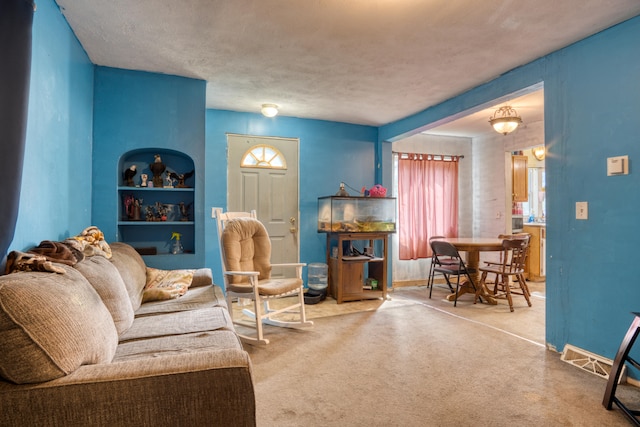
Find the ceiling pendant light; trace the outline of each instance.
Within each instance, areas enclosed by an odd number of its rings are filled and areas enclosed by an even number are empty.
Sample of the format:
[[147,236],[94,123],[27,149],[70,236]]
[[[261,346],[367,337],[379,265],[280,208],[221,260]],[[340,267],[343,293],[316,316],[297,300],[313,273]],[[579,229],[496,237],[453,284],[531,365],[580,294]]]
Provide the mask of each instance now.
[[275,117],[278,113],[278,106],[275,104],[262,104],[261,113],[266,117]]
[[512,132],[522,123],[522,119],[518,116],[516,110],[509,106],[504,106],[499,108],[489,120],[489,122],[496,131],[505,135]]

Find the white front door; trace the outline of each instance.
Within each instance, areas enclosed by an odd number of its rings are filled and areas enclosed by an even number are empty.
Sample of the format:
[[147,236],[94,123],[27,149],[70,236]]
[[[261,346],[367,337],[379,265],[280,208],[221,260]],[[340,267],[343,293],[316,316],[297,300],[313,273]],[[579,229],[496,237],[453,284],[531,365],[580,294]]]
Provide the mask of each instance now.
[[[299,219],[298,196],[298,139],[228,134],[228,188],[227,201],[228,211],[239,211],[248,212],[255,209],[259,220],[266,226],[272,244],[272,263],[299,262],[299,246],[298,231]],[[282,273],[274,270],[273,275],[277,277]]]

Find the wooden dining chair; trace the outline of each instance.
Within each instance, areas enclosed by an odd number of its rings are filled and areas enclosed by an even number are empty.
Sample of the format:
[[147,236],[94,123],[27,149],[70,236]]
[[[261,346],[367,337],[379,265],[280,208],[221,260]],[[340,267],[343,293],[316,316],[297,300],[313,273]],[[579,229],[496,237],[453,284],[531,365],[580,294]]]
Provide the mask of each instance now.
[[[487,285],[487,278],[489,274],[494,274],[496,278],[493,292],[495,297],[499,298],[502,297],[506,298],[509,304],[510,312],[514,311],[512,294],[523,295],[526,300],[529,307],[532,306],[530,297],[530,293],[524,277],[525,265],[529,244],[529,238],[522,238],[512,239],[506,238],[502,243],[501,264],[492,263],[480,268],[481,276],[478,290],[481,289]],[[476,302],[479,296],[476,292]]]
[[[497,238],[503,240],[508,239],[510,240],[517,239],[527,240],[527,243],[529,243],[531,238],[531,234],[527,233],[516,233],[514,234],[499,234]],[[499,261],[484,261],[485,265],[489,266],[491,265],[495,266],[499,266],[503,264],[504,251],[499,252]],[[494,284],[498,283],[498,274],[496,274],[493,280],[486,279],[485,286],[492,284],[494,285],[493,292],[495,294],[497,290]],[[527,246],[527,251],[525,255],[525,266],[527,257],[528,259],[529,250],[529,246]]]
[[[437,273],[445,274],[448,277],[455,276],[457,277],[455,293],[454,306],[457,306],[457,298],[460,287],[461,277],[468,281],[474,290],[477,291],[476,286],[471,276],[476,270],[467,266],[460,255],[457,249],[449,242],[442,240],[432,240],[431,245],[435,255],[439,259],[443,259],[447,258],[456,262],[447,264],[435,265],[432,269],[430,276],[430,282],[433,282],[433,276]],[[433,287],[431,285],[429,296],[431,298]]]

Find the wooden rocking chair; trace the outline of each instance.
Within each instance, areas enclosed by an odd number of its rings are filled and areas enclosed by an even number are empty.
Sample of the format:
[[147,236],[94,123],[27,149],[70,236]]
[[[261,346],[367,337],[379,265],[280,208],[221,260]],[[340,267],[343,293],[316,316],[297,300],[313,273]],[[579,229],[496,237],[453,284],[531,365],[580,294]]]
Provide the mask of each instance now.
[[[283,327],[296,328],[313,325],[313,321],[308,321],[305,314],[304,293],[302,274],[303,263],[270,264],[271,242],[265,227],[256,217],[255,211],[249,212],[232,212],[222,213],[222,209],[217,209],[213,211],[217,222],[226,297],[232,320],[237,324],[247,326],[247,324],[234,320],[232,300],[250,299],[253,303],[253,311],[246,309],[242,313],[255,320],[256,336],[239,335],[245,343],[267,345],[270,341],[263,336],[263,324]],[[295,304],[274,311],[269,305],[269,301],[279,298],[297,296]],[[271,278],[271,267],[289,267],[295,270],[295,277],[287,278]],[[296,321],[287,321],[274,318],[275,315],[294,312],[299,316]]]

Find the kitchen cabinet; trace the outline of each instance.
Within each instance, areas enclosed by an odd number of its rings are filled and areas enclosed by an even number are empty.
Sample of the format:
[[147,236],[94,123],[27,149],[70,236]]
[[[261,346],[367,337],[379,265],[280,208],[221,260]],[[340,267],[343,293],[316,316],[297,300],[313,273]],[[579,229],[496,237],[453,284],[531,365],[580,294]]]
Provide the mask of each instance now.
[[525,224],[522,232],[531,234],[529,253],[526,264],[527,279],[534,282],[546,281],[546,267],[545,263],[546,253],[546,227],[542,224],[535,224],[529,225]]
[[515,155],[512,158],[512,202],[526,202],[528,199],[528,172],[527,163],[528,159],[527,156]]

